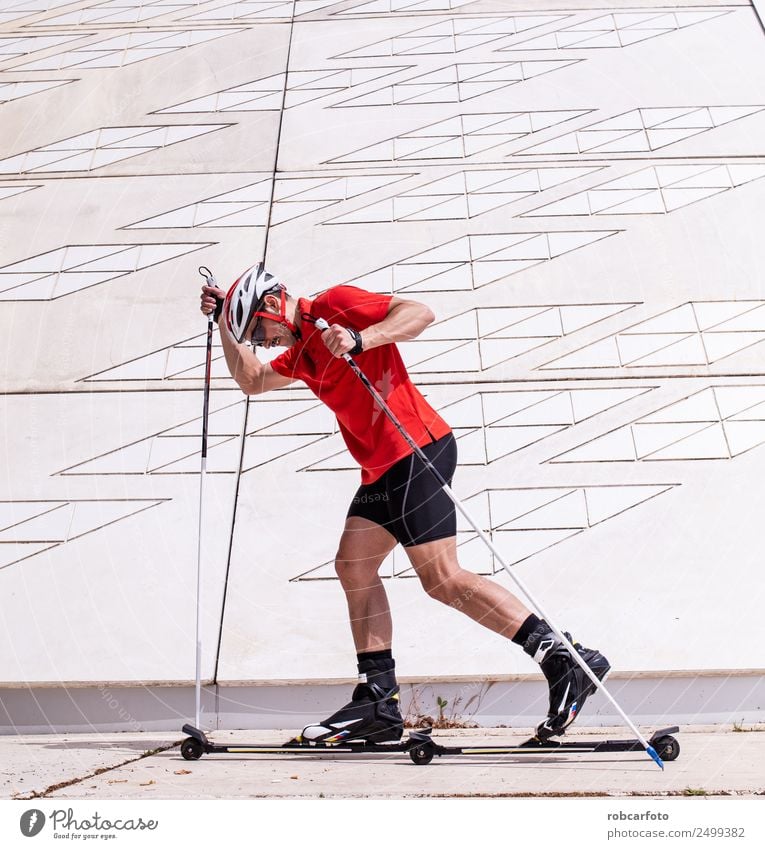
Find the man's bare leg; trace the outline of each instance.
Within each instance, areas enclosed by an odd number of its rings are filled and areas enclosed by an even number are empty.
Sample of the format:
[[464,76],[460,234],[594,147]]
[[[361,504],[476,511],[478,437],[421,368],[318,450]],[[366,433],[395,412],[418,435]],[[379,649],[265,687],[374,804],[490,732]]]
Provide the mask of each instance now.
[[[549,625],[531,612],[511,593],[498,584],[463,569],[458,562],[455,537],[409,547],[406,551],[427,593],[432,597],[463,612],[474,620],[520,645],[526,653],[539,663],[549,685],[549,706],[547,718],[537,726],[536,734],[541,739],[562,734],[580,712],[587,697],[596,689],[550,630]],[[577,651],[599,679],[603,680],[610,668],[608,660],[597,650],[584,648],[577,643]]]
[[379,525],[360,517],[351,516],[346,521],[336,557],[335,568],[346,596],[352,633],[357,653],[378,651],[391,648],[392,636],[392,623],[387,595],[378,573],[379,567],[396,544],[395,538]]
[[395,676],[395,663],[391,652],[392,624],[387,596],[378,572],[380,565],[396,544],[395,538],[379,525],[360,517],[353,516],[347,519],[336,558],[336,570],[346,595],[353,637],[357,652],[359,680],[349,703],[325,720],[305,727],[300,735],[302,740],[330,743],[351,739],[363,739],[375,742],[396,742],[402,737],[403,723],[398,703],[398,687]]
[[499,584],[462,568],[458,562],[455,536],[405,548],[406,552],[426,592],[432,597],[464,613],[477,622],[509,639],[513,638],[531,613],[519,599]]

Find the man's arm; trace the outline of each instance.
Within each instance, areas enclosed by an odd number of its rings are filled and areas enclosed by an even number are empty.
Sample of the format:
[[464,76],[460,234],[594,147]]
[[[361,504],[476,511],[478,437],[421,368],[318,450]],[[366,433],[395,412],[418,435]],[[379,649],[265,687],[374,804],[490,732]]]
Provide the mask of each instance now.
[[[393,297],[390,302],[387,315],[382,321],[361,331],[362,347],[364,351],[387,344],[409,341],[420,335],[435,319],[434,313],[425,304]],[[355,343],[345,328],[339,324],[334,324],[323,335],[323,342],[334,356],[340,356],[354,348]]]
[[[270,363],[264,364],[259,361],[254,351],[246,345],[238,343],[230,336],[225,324],[225,316],[221,314],[218,321],[221,342],[229,371],[231,375],[245,394],[253,395],[284,387],[294,382],[294,379],[281,375],[272,368]],[[216,305],[215,296],[225,297],[224,291],[203,285],[202,306],[202,313],[208,314],[214,310]]]

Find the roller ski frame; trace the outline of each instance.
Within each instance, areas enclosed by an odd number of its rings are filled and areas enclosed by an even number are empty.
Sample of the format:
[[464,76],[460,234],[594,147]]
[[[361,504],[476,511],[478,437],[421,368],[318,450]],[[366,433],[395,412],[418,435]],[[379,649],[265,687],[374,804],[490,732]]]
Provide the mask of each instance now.
[[[435,756],[470,755],[510,755],[514,756],[599,753],[616,752],[641,752],[644,748],[639,740],[563,741],[543,741],[533,737],[518,745],[442,745],[431,737],[432,729],[427,728],[410,731],[408,738],[398,743],[375,743],[364,741],[355,741],[332,744],[291,742],[280,745],[256,744],[217,744],[210,741],[203,732],[187,723],[181,730],[189,737],[181,743],[181,754],[185,760],[198,760],[205,754],[327,755],[392,754],[407,754],[415,765],[428,765]],[[650,743],[664,761],[674,761],[680,754],[680,745],[673,735],[680,730],[677,726],[656,730],[650,738]]]

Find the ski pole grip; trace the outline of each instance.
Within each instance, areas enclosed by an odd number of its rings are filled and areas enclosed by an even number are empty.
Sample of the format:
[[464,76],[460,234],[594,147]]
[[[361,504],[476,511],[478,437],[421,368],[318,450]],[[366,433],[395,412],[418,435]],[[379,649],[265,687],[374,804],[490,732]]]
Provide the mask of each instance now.
[[[322,318],[317,318],[315,322],[315,326],[320,332],[324,332],[325,330],[329,329],[329,325],[327,321]],[[344,359],[350,363],[354,363],[349,353],[345,353],[340,356]]]

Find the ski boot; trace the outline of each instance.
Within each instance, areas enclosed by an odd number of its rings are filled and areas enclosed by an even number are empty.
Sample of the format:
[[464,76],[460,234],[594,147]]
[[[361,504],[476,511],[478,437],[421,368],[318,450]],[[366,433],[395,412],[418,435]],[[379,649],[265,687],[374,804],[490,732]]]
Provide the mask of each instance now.
[[[550,630],[543,619],[524,644],[524,650],[538,662],[549,684],[549,708],[547,718],[537,726],[536,737],[542,741],[564,733],[566,729],[579,715],[587,699],[597,688],[565,647]],[[572,640],[568,632],[563,633],[598,679],[603,682],[610,670],[610,663],[599,651],[586,648]]]
[[[321,744],[328,745],[353,741],[366,741],[371,743],[398,742],[403,735],[403,721],[399,707],[399,688],[396,682],[393,661],[384,662],[378,661],[363,661],[359,666],[359,682],[353,691],[351,701],[324,721],[306,726],[296,739],[298,743]],[[391,667],[380,670],[381,665]]]

